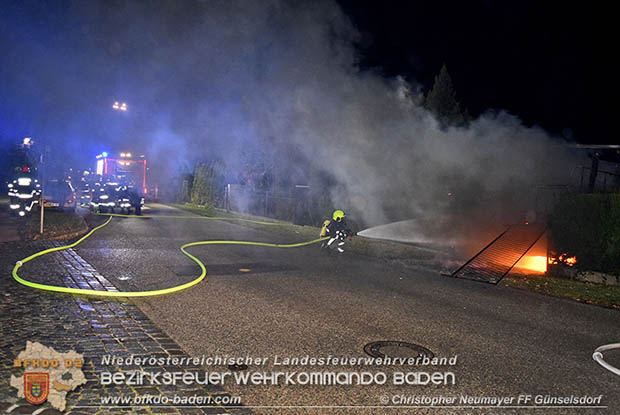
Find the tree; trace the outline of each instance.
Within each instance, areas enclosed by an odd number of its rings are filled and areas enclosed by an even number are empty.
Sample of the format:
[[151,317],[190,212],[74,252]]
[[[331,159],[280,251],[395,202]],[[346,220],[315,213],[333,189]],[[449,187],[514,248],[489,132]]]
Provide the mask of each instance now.
[[460,108],[460,104],[456,101],[456,93],[453,87],[451,78],[444,63],[439,74],[435,77],[434,84],[427,96],[425,102],[425,106],[429,111],[433,113],[442,126],[445,127],[452,125],[462,125],[466,122],[465,117]]

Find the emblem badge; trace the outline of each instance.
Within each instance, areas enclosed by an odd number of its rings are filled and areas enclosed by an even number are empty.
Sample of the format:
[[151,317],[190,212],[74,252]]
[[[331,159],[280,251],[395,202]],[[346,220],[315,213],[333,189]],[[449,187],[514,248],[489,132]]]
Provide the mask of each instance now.
[[49,373],[24,373],[24,396],[29,403],[37,405],[45,402],[49,394]]

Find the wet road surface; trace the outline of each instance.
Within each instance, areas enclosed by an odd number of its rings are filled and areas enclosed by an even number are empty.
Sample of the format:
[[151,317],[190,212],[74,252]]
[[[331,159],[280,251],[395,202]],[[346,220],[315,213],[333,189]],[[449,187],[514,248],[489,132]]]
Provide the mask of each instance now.
[[[138,307],[191,356],[269,357],[268,364],[250,365],[247,371],[384,371],[390,380],[394,371],[452,371],[457,379],[453,385],[367,386],[242,386],[227,382],[225,390],[241,395],[244,403],[260,413],[435,413],[435,409],[403,408],[380,409],[386,396],[394,403],[393,396],[486,396],[515,397],[527,394],[561,396],[603,395],[601,405],[608,409],[546,409],[552,413],[618,413],[620,407],[619,379],[591,359],[595,347],[620,340],[620,312],[505,287],[441,277],[436,273],[410,269],[353,255],[333,257],[323,255],[316,246],[291,249],[220,245],[192,247],[189,251],[207,265],[207,279],[191,289],[174,294],[137,300]],[[182,244],[193,241],[225,239],[284,243],[299,242],[239,224],[221,221],[161,219],[117,219],[75,250],[121,290],[146,290],[163,288],[188,282],[199,274],[199,268],[178,250]],[[439,357],[459,356],[457,366],[284,366],[274,366],[275,357],[364,357],[363,345],[377,340],[398,340],[423,345]],[[440,413],[538,413],[527,408],[513,409],[442,409]],[[371,406],[364,408],[278,409],[274,406]],[[187,214],[158,204],[152,208],[155,214]],[[618,366],[620,357],[609,355],[608,360]],[[225,365],[203,369],[225,371]]]
[[[78,415],[85,414],[222,414],[226,413],[242,415],[250,412],[246,409],[237,407],[223,408],[220,404],[202,408],[169,408],[143,402],[140,407],[119,403],[104,403],[101,399],[154,396],[178,397],[197,396],[205,398],[221,399],[229,397],[223,388],[213,385],[196,385],[172,387],[165,385],[102,385],[100,380],[102,372],[152,371],[169,372],[201,369],[195,365],[164,364],[154,363],[129,365],[103,364],[102,359],[105,355],[125,358],[129,356],[167,358],[188,358],[186,353],[128,299],[105,299],[41,291],[20,285],[11,278],[11,270],[16,261],[41,250],[61,244],[48,241],[0,243],[0,342],[0,413],[54,415],[62,413],[46,402],[41,405],[33,405],[17,397],[17,389],[10,385],[11,376],[23,377],[23,369],[13,367],[14,360],[26,347],[27,342],[36,342],[62,353],[73,350],[84,355],[83,372],[87,382],[66,395],[66,414]],[[96,270],[72,249],[45,255],[25,265],[21,271],[24,276],[35,281],[52,285],[109,290],[116,290],[109,280]]]

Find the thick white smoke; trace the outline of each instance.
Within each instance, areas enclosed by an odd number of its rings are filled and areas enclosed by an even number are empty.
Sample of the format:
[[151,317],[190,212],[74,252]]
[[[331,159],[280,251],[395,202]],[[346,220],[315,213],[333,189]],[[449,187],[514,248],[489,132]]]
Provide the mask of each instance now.
[[473,224],[507,222],[524,219],[527,211],[534,208],[535,189],[539,186],[566,182],[571,163],[567,152],[541,129],[524,127],[517,117],[498,111],[490,111],[472,122],[468,128],[441,129],[432,117],[418,104],[420,98],[414,93],[405,93],[410,87],[400,79],[387,79],[370,71],[359,72],[351,42],[357,33],[334,3],[322,3],[298,9],[283,1],[272,9],[258,9],[255,21],[262,22],[246,32],[249,36],[233,46],[254,51],[240,65],[248,70],[241,79],[244,91],[241,100],[248,121],[258,136],[276,137],[278,141],[294,142],[311,160],[334,175],[340,184],[332,192],[333,201],[360,216],[367,224],[378,224],[393,220],[415,217],[455,217],[453,221],[437,220],[437,231],[447,232],[452,227],[457,233]]
[[[539,185],[564,182],[570,166],[568,155],[540,128],[525,128],[516,117],[500,111],[488,112],[472,122],[469,127],[443,130],[419,104],[419,86],[358,69],[353,42],[358,33],[335,2],[213,0],[197,2],[73,2],[64,15],[67,48],[34,48],[32,63],[40,63],[31,80],[38,90],[62,90],[61,100],[67,104],[49,103],[53,108],[68,108],[53,118],[63,122],[41,123],[59,135],[70,130],[72,139],[64,142],[67,147],[106,142],[111,149],[131,143],[133,148],[144,148],[170,175],[204,157],[222,157],[232,170],[244,163],[239,154],[255,151],[272,155],[292,175],[305,164],[296,162],[300,154],[317,169],[328,171],[339,183],[330,190],[333,201],[369,225],[410,218],[450,217],[456,220],[437,221],[432,232],[459,231],[477,223],[516,220],[532,207],[533,191]],[[120,95],[131,105],[123,125],[112,128],[116,114],[102,118],[102,108]],[[292,148],[299,154],[287,153],[272,154],[277,148]],[[100,118],[107,124],[101,129],[96,124]]]

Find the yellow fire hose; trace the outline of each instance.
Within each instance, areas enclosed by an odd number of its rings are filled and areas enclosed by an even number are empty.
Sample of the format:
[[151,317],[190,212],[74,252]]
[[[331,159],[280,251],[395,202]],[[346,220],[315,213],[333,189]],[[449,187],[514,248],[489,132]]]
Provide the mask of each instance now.
[[24,264],[40,256],[53,252],[69,249],[78,245],[89,237],[95,232],[109,224],[113,216],[133,218],[161,218],[219,220],[231,220],[254,223],[265,225],[280,225],[274,222],[264,222],[239,218],[191,216],[147,216],[112,214],[101,214],[110,218],[104,223],[94,228],[74,243],[64,246],[47,249],[36,253],[17,262],[12,271],[13,278],[18,282],[26,286],[42,290],[57,292],[107,297],[141,297],[161,295],[183,290],[197,284],[204,279],[207,273],[205,265],[199,259],[187,252],[186,248],[199,245],[222,244],[247,245],[283,248],[289,248],[305,246],[327,239],[327,237],[320,238],[305,242],[290,244],[278,244],[259,242],[219,240],[191,242],[181,246],[181,252],[198,264],[202,273],[196,278],[188,283],[159,290],[143,291],[104,291],[89,289],[73,288],[43,284],[26,280],[20,277],[17,272]]

